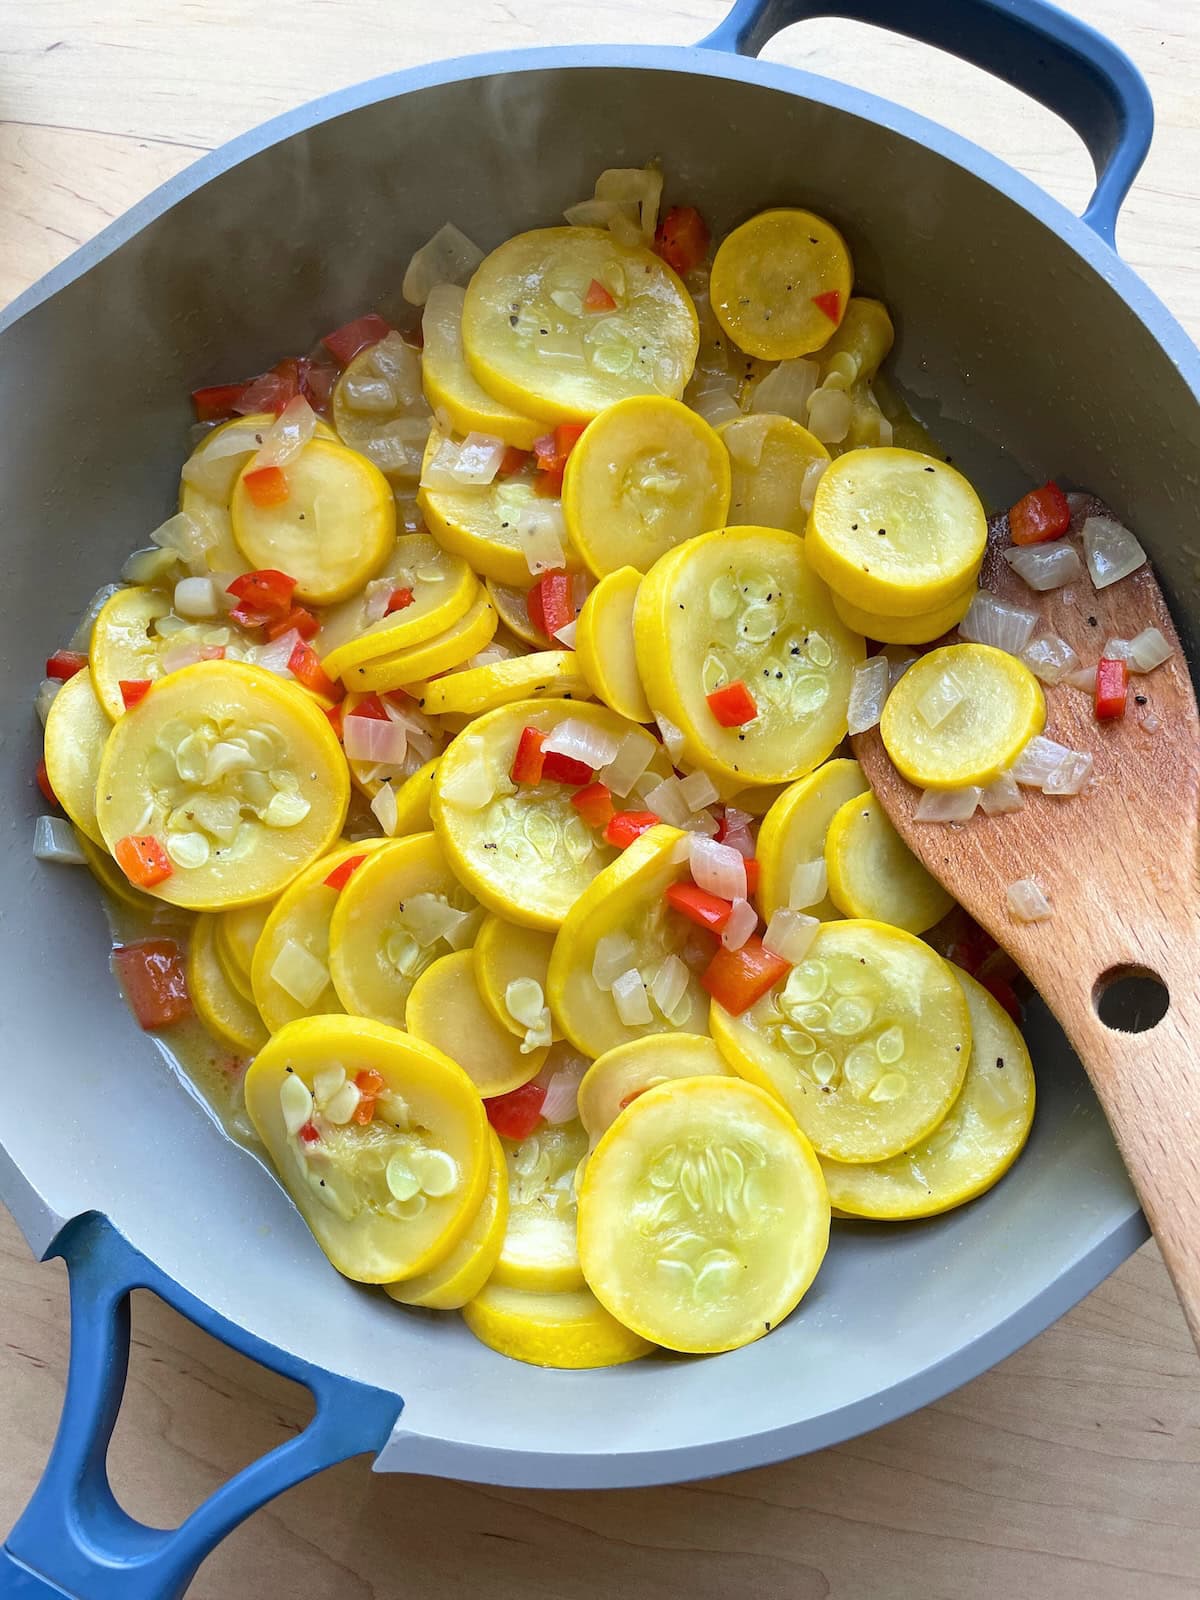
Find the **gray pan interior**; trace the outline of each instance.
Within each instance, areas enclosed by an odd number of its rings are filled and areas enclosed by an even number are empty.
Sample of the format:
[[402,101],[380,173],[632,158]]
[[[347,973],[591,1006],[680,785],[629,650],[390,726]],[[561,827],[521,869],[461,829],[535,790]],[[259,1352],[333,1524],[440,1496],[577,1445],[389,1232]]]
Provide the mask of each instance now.
[[6,1045],[0,1092],[1,1187],[35,1248],[44,1248],[62,1218],[97,1207],[170,1274],[236,1322],[318,1364],[398,1390],[407,1406],[379,1465],[515,1484],[635,1484],[748,1466],[834,1442],[921,1404],[1009,1352],[1095,1284],[1145,1236],[1144,1223],[1085,1077],[1051,1021],[1035,1009],[1031,1030],[1041,1093],[1034,1135],[1018,1167],[987,1198],[943,1219],[901,1229],[842,1224],[816,1287],[781,1332],[718,1361],[657,1358],[602,1373],[548,1373],[506,1362],[478,1345],[457,1319],[407,1312],[336,1277],[267,1170],[226,1139],[127,1016],[106,966],[106,929],[87,874],[38,866],[29,855],[37,733],[30,702],[46,650],[66,638],[89,595],[171,507],[194,386],[258,370],[364,308],[393,306],[408,254],[448,217],[487,247],[587,194],[598,168],[662,156],[672,194],[701,204],[718,232],[763,204],[804,202],[836,219],[849,234],[861,287],[884,296],[898,317],[897,375],[988,498],[1001,499],[1053,471],[1097,489],[1141,531],[1193,642],[1194,518],[1199,461],[1196,354],[1143,286],[1066,213],[984,153],[903,112],[821,80],[695,51],[534,53],[407,74],[286,118],[177,182],[18,306],[0,336],[0,652],[3,830],[0,852],[0,994]]

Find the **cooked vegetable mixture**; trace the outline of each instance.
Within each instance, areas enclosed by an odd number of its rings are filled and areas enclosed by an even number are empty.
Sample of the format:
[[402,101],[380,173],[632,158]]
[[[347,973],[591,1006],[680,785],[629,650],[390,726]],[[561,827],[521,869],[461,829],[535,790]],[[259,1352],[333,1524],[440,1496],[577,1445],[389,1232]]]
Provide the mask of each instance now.
[[[1153,627],[1084,663],[1028,610],[977,587],[990,529],[977,493],[898,402],[879,371],[893,340],[888,310],[856,292],[848,243],[827,219],[786,207],[751,216],[711,250],[705,219],[689,205],[663,210],[660,171],[608,170],[562,223],[481,250],[449,224],[416,253],[404,277],[409,327],[369,312],[255,379],[196,390],[197,426],[175,512],[92,605],[69,648],[54,650],[36,700],[45,725],[37,856],[89,866],[107,893],[117,937],[113,966],[136,1017],[190,1060],[220,1058],[220,1109],[269,1159],[335,1269],[408,1305],[455,1311],[496,1351],[551,1367],[624,1363],[655,1349],[718,1353],[765,1336],[794,1310],[822,1265],[832,1216],[908,1221],[971,1201],[1005,1174],[1030,1132],[1035,1090],[1011,963],[918,863],[895,832],[844,741],[877,725],[895,767],[922,791],[921,820],[981,827],[1024,804],[1023,789],[1082,795],[1092,758],[1047,736],[1044,686],[1066,682],[1092,697],[1099,722],[1127,715],[1131,674],[1151,673],[1172,651]],[[1049,483],[1024,496],[990,531],[1031,592],[1121,581],[1146,557],[1107,506]],[[1013,917],[1036,922],[1054,910],[1033,874],[1008,888]]]

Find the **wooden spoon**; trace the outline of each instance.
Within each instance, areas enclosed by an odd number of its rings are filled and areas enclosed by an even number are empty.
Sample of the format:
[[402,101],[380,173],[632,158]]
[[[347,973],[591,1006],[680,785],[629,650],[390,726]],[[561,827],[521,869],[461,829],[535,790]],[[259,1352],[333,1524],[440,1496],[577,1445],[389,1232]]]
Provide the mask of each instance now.
[[[902,838],[927,868],[1018,963],[1054,1012],[1090,1076],[1177,1289],[1192,1335],[1200,1348],[1200,888],[1198,884],[1200,797],[1200,725],[1193,687],[1169,611],[1149,566],[1097,593],[1086,574],[1063,589],[1038,596],[1000,558],[1008,540],[1006,520],[993,531],[980,582],[999,597],[1040,613],[1046,630],[1070,642],[1085,666],[1095,664],[1108,638],[1132,638],[1147,626],[1158,626],[1177,653],[1147,676],[1131,675],[1127,714],[1120,722],[1097,723],[1091,697],[1066,685],[1047,688],[1047,736],[1094,757],[1094,784],[1079,797],[1051,797],[1026,789],[1023,810],[957,825],[918,823],[913,817],[921,792],[896,773],[876,728],[853,738],[854,753]],[[1142,1032],[1118,1031],[1102,1022],[1096,1006],[1110,985],[1131,974],[1156,977],[1170,994],[1162,1019]],[[1053,917],[1040,923],[1020,923],[1006,908],[1007,885],[1034,876],[1052,903]]]

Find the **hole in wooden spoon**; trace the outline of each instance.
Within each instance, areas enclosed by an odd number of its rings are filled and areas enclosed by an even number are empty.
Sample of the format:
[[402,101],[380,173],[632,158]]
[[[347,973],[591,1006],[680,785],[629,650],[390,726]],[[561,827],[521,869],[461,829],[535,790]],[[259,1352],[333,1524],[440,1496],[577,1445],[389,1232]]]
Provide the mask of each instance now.
[[1130,1033],[1141,1033],[1153,1029],[1162,1019],[1170,1005],[1169,991],[1162,979],[1148,969],[1135,966],[1113,967],[1099,977],[1093,990],[1093,1005],[1101,1021],[1110,1029]]

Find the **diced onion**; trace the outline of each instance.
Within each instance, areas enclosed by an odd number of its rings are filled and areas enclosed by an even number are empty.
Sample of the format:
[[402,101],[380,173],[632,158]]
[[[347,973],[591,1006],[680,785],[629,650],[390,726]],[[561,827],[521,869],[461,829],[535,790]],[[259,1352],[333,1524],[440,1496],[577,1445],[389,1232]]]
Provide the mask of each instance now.
[[404,898],[404,927],[415,939],[422,949],[429,949],[441,939],[447,940],[468,920],[471,913],[452,906],[443,895],[430,892],[423,892]]
[[1057,635],[1047,634],[1032,640],[1021,653],[1019,658],[1042,682],[1052,685],[1059,683],[1079,666],[1079,658],[1069,643]]
[[295,939],[288,939],[283,945],[270,970],[272,980],[302,1006],[309,1007],[315,1003],[330,981],[329,971],[323,963]]
[[517,533],[522,546],[529,571],[535,576],[547,571],[560,570],[565,566],[565,522],[560,504],[546,502],[540,505],[526,505],[521,507],[517,519]]
[[649,987],[649,993],[660,1013],[668,1019],[672,1016],[687,990],[690,975],[687,965],[674,953],[667,955],[657,966]]
[[50,707],[62,686],[61,681],[53,679],[42,679],[36,694],[34,704],[40,722],[44,726],[49,713]]
[[398,722],[349,714],[343,720],[344,749],[348,760],[399,766],[407,753],[408,736],[406,728]]
[[890,687],[888,659],[882,655],[876,655],[855,669],[851,684],[848,709],[848,730],[852,735],[863,732],[878,725]]
[[639,218],[642,235],[647,242],[654,238],[663,187],[663,175],[661,169],[651,166],[642,168],[614,168],[603,171],[596,180],[594,193],[596,201],[616,203],[620,205],[636,204],[639,209]]
[[160,672],[165,676],[196,664],[204,659],[203,647],[194,639],[190,638],[172,645],[164,651],[159,659]]
[[440,491],[454,491],[464,487],[456,475],[460,456],[460,448],[450,437],[444,437],[431,458],[423,463],[420,475],[420,487],[427,490]]
[[725,832],[722,842],[736,850],[746,859],[753,858],[756,851],[756,841],[753,831],[754,817],[750,814],[728,804],[724,810],[724,822]]
[[616,758],[620,747],[617,738],[582,718],[569,717],[560,722],[543,741],[542,748],[544,753],[556,753],[580,761],[594,770],[606,766]]
[[811,395],[807,408],[807,427],[819,441],[825,444],[839,443],[845,439],[849,431],[852,419],[852,404],[848,394],[841,390],[823,385]]
[[621,1022],[628,1027],[649,1024],[653,1019],[646,990],[640,971],[635,967],[622,973],[612,982],[611,993]]
[[598,988],[606,992],[610,991],[616,978],[628,969],[631,961],[637,952],[633,941],[623,932],[617,931],[601,936],[597,942],[592,965],[592,979]]
[[422,763],[432,757],[442,746],[443,734],[436,723],[408,704],[396,704],[390,695],[383,695],[382,703],[389,720],[400,725],[405,729],[410,749],[416,751]]
[[709,810],[701,810],[691,814],[682,826],[687,831],[703,834],[709,837],[714,837],[719,831],[719,823]]
[[[577,1095],[579,1085],[590,1064],[585,1058],[560,1046],[548,1058],[538,1079],[545,1082],[546,1094],[541,1110],[542,1117],[548,1124],[556,1126],[572,1121],[578,1114]],[[554,1063],[548,1081],[543,1077]]]
[[817,485],[830,463],[822,458],[808,463],[798,494],[799,505],[807,513],[812,511]]
[[381,620],[387,613],[391,598],[398,585],[395,580],[388,578],[372,580],[366,587],[362,604],[362,618],[364,624],[369,625]]
[[986,815],[1008,814],[1023,808],[1025,803],[1023,795],[1012,773],[1007,771],[1001,773],[991,784],[981,790],[978,803]]
[[959,634],[963,639],[994,647],[1018,657],[1028,643],[1039,620],[1037,613],[1004,602],[986,590],[979,590],[958,627]]
[[[120,576],[125,583],[138,585],[155,586],[162,584],[174,570],[180,558],[175,550],[152,545],[132,552],[120,567]],[[237,604],[233,597],[229,597],[233,605]],[[232,581],[232,573],[226,581]]]
[[215,588],[211,578],[190,576],[177,582],[174,592],[173,609],[178,615],[198,619],[215,617],[219,611]]
[[753,905],[745,898],[734,899],[731,915],[721,933],[722,946],[729,950],[740,950],[757,928],[758,920],[757,912]]
[[941,790],[924,790],[914,814],[915,821],[946,824],[965,822],[973,816],[981,800],[982,790],[977,786],[964,786],[956,788]]
[[653,712],[654,720],[659,729],[664,746],[671,758],[673,764],[677,764],[683,754],[684,746],[684,737],[681,730],[661,713]]
[[645,808],[653,812],[663,821],[675,827],[684,827],[690,818],[691,809],[680,791],[680,782],[673,775],[657,784],[644,795]]
[[39,860],[76,865],[85,864],[85,858],[80,850],[71,824],[64,818],[43,815],[36,818],[34,835],[33,854]]
[[780,907],[772,914],[763,937],[764,948],[795,966],[804,959],[821,925],[819,919],[792,908]]
[[1101,590],[1126,577],[1146,563],[1147,556],[1137,539],[1122,523],[1111,517],[1091,516],[1083,524],[1082,535],[1088,572],[1096,589]]
[[1090,667],[1079,667],[1065,674],[1062,681],[1074,688],[1090,696],[1094,696],[1097,670],[1094,665]]
[[1141,727],[1148,733],[1154,734],[1158,732],[1161,727],[1161,720],[1154,712],[1148,712],[1141,720]]
[[689,835],[689,860],[692,877],[699,887],[730,901],[747,897],[747,881],[744,857],[735,848],[700,835]]
[[701,769],[697,769],[679,781],[679,791],[690,810],[694,812],[710,805],[719,799],[719,792],[709,776]]
[[622,206],[613,200],[600,200],[593,198],[575,204],[567,208],[562,215],[570,226],[607,228],[614,217],[622,212]]
[[212,530],[197,523],[187,513],[178,512],[151,532],[149,536],[152,543],[163,549],[171,549],[190,567],[204,565],[204,553],[215,542],[216,536]]
[[1158,628],[1151,626],[1136,635],[1130,643],[1128,662],[1130,671],[1140,674],[1146,674],[1163,664],[1174,654],[1174,649]]
[[917,702],[917,710],[929,729],[934,730],[941,726],[966,697],[958,681],[950,671],[943,671],[935,681],[926,689]]
[[687,401],[691,408],[714,429],[729,421],[739,418],[743,414],[735,398],[736,390],[732,385],[722,384],[687,393]]
[[570,622],[554,632],[553,638],[565,648],[573,650],[575,648],[578,623],[578,618],[573,618]]
[[494,796],[495,788],[493,779],[486,762],[483,744],[477,735],[463,740],[464,759],[441,779],[442,798],[469,811],[478,811],[488,804]]
[[287,677],[291,676],[288,664],[298,643],[302,642],[300,633],[294,627],[277,639],[256,648],[253,657],[254,664],[278,675]]
[[1030,546],[1015,546],[1002,551],[1005,560],[1034,591],[1045,592],[1059,588],[1081,576],[1084,569],[1077,552],[1073,546],[1062,541]]
[[807,861],[798,863],[793,870],[789,886],[788,908],[795,911],[803,910],[822,901],[826,896],[828,887],[826,862],[823,856]]
[[1023,922],[1035,922],[1049,919],[1053,913],[1049,900],[1034,878],[1024,878],[1009,884],[1006,891],[1006,899],[1009,910],[1015,920]]
[[1073,796],[1083,792],[1090,782],[1093,774],[1094,757],[1087,753],[1070,751],[1057,768],[1041,784],[1044,794],[1059,796]]
[[411,258],[403,279],[402,291],[405,301],[423,307],[431,290],[439,284],[466,285],[483,259],[483,252],[455,225],[448,222],[441,227]]
[[457,461],[450,470],[451,476],[457,485],[464,487],[484,487],[493,483],[506,449],[503,440],[483,433],[473,432],[467,435],[458,449]]
[[1012,775],[1018,783],[1027,787],[1041,787],[1045,780],[1058,770],[1065,759],[1073,753],[1070,748],[1042,735],[1035,735],[1023,748],[1012,768]]
[[272,466],[286,466],[309,442],[315,433],[317,416],[303,395],[295,395],[263,435],[261,444],[251,464],[254,470]]
[[757,384],[750,398],[749,409],[751,413],[768,413],[786,416],[807,428],[809,424],[809,401],[817,388],[820,378],[820,370],[817,362],[804,358],[796,358],[782,361]]
[[614,756],[598,773],[599,779],[607,785],[612,792],[623,798],[628,795],[634,784],[646,771],[654,755],[655,743],[649,735],[638,733],[629,733],[622,739]]
[[370,809],[375,816],[384,834],[394,838],[398,824],[398,809],[395,791],[390,782],[384,781],[370,803]]

